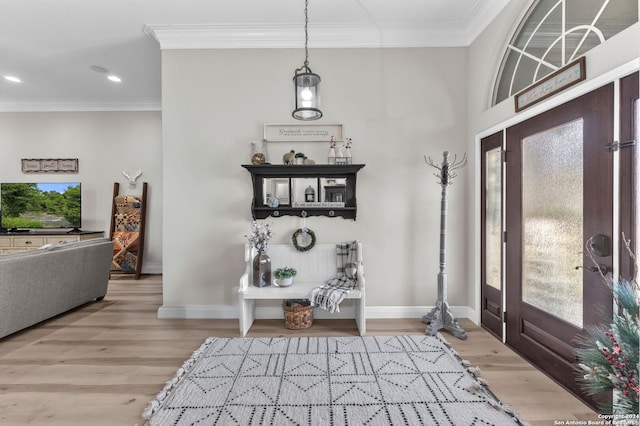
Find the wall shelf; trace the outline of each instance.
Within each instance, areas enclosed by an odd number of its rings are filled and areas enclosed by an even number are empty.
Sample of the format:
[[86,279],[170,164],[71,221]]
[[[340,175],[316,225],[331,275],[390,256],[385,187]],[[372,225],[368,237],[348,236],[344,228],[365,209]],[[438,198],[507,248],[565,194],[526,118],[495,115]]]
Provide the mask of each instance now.
[[[251,173],[254,197],[251,206],[252,215],[254,219],[264,219],[268,217],[293,216],[316,216],[339,217],[355,220],[357,211],[356,194],[356,173],[366,165],[362,164],[331,165],[241,165]],[[314,190],[314,199],[305,199],[304,190],[310,187]],[[278,199],[277,203],[272,202],[274,198]]]

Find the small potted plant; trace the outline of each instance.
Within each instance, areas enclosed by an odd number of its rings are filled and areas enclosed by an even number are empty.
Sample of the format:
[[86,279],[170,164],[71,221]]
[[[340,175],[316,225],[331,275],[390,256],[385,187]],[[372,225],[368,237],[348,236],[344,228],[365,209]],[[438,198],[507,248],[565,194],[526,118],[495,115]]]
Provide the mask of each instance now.
[[304,153],[299,152],[294,154],[296,155],[294,156],[295,160],[295,164],[304,164],[304,161],[306,157]]
[[277,277],[276,285],[282,287],[286,287],[292,284],[293,277],[297,274],[297,270],[295,268],[287,267],[286,266],[281,268],[276,269],[275,273],[276,279]]

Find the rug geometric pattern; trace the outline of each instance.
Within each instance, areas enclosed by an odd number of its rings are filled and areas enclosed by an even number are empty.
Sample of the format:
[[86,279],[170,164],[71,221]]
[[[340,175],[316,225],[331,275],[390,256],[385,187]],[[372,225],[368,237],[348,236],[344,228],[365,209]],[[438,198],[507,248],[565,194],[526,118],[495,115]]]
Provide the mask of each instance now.
[[209,338],[182,367],[174,378],[148,407],[144,415],[151,425],[392,425],[514,425],[525,424],[497,399],[449,346],[441,335],[433,336],[406,336],[267,338]]

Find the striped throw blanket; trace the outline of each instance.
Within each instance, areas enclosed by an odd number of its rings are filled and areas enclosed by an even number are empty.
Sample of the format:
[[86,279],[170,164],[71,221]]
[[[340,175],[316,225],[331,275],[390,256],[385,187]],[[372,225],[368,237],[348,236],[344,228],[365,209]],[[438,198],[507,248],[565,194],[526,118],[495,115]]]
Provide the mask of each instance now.
[[337,276],[327,281],[321,286],[312,291],[310,299],[312,306],[321,308],[331,312],[339,312],[339,305],[351,290],[357,288],[358,284],[357,279],[357,241],[336,245],[337,263]]

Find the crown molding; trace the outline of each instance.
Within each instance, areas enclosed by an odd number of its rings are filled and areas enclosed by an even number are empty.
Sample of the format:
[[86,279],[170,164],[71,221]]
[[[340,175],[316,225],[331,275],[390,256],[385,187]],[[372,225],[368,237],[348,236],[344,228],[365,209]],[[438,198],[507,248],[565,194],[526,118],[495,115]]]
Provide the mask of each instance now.
[[[144,27],[145,33],[156,40],[162,50],[183,49],[231,49],[254,48],[298,48],[304,45],[304,37],[299,25],[276,25],[224,24],[207,25],[149,24]],[[309,48],[393,48],[416,47],[452,47],[469,46],[469,35],[467,30],[459,24],[440,23],[427,28],[410,27],[397,25],[363,26],[314,25],[309,31]]]
[[88,112],[111,111],[161,111],[161,99],[151,99],[153,100],[133,101],[95,101],[77,100],[65,101],[43,100],[21,101],[0,101],[0,112]]
[[476,6],[471,10],[465,21],[465,27],[467,30],[467,46],[471,44],[481,34],[506,6],[510,0],[483,0],[477,2]]
[[[430,23],[411,27],[405,23],[363,24],[344,23],[340,24],[322,24],[314,23],[309,29],[309,48],[392,48],[415,47],[468,47],[504,8],[511,0],[479,0],[463,21]],[[253,48],[298,48],[304,44],[304,37],[300,24],[148,24],[142,30],[159,43],[161,49],[230,49]]]

